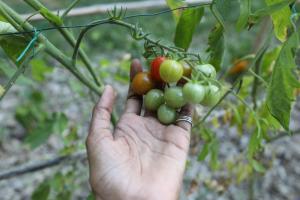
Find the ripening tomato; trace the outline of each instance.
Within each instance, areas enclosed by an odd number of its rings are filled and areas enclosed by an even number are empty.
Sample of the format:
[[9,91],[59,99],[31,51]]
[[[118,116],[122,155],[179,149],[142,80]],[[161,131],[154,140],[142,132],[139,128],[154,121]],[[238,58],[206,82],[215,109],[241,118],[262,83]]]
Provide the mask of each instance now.
[[146,109],[150,110],[151,111],[156,111],[163,103],[164,105],[164,95],[163,91],[162,91],[158,89],[151,89],[146,95],[144,101]]
[[186,102],[191,102],[189,103],[197,104],[201,102],[204,98],[206,94],[206,88],[200,84],[199,83],[195,83],[189,82],[190,83],[186,83],[183,88],[183,94]]
[[243,72],[247,69],[249,62],[246,60],[242,60],[235,62],[233,66],[230,69],[228,73],[231,75],[234,75],[239,74]]
[[182,78],[183,74],[183,69],[182,65],[178,62],[174,60],[167,59],[161,64],[160,69],[160,76],[162,79],[164,81],[168,83],[173,83],[177,82]]
[[174,123],[176,119],[177,114],[175,110],[176,109],[171,108],[164,104],[165,105],[161,105],[158,110],[157,115],[159,121],[163,124],[168,125]]
[[150,70],[151,76],[155,81],[162,82],[163,80],[161,79],[160,72],[160,67],[162,63],[166,60],[166,57],[160,56],[156,58],[152,61],[151,65],[151,69]]
[[185,61],[182,61],[180,62],[183,68],[183,76],[187,77],[188,79],[190,77],[192,73],[192,69],[190,65]]
[[220,99],[222,94],[221,93],[221,89],[218,87],[214,85],[208,85],[210,86],[206,86],[206,93],[205,97],[201,103],[202,105],[211,107],[212,106],[216,105]]
[[139,95],[143,95],[147,93],[149,91],[155,87],[155,83],[152,79],[149,73],[145,72],[144,72],[137,73],[132,82],[132,88],[135,93]]
[[202,65],[198,65],[196,66],[196,70],[201,72],[207,77],[212,78],[216,78],[216,71],[214,67],[210,64],[204,64]]
[[168,106],[172,108],[176,109],[180,108],[186,104],[183,94],[182,87],[170,87],[172,88],[168,88],[165,90],[164,97],[167,107]]

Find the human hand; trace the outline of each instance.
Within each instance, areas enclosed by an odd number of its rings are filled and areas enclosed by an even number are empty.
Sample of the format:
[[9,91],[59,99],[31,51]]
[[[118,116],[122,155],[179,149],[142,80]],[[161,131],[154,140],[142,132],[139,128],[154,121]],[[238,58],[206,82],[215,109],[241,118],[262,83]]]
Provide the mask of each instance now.
[[[166,126],[161,124],[152,113],[146,111],[145,115],[141,117],[142,101],[142,97],[134,95],[131,89],[129,89],[128,98],[124,112],[113,132],[110,127],[110,120],[116,94],[111,86],[106,86],[102,96],[100,100],[94,108],[92,120],[89,133],[87,140],[87,148],[90,171],[90,183],[96,199],[107,200],[174,200],[178,198],[181,187],[190,141],[190,135],[191,125],[186,122],[179,122],[175,125]],[[131,81],[137,72],[143,71],[139,60],[134,60],[131,67]],[[191,116],[193,110],[191,105],[184,106],[179,114],[182,116]]]

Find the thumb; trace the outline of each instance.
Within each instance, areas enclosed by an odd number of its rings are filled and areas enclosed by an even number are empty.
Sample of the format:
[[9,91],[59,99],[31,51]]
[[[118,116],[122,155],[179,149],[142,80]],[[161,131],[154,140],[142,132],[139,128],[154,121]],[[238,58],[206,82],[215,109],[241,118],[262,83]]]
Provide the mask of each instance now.
[[114,103],[116,96],[116,94],[113,88],[109,85],[106,85],[103,93],[99,101],[94,108],[93,112],[92,119],[90,126],[89,136],[87,137],[91,137],[93,138],[94,136],[99,137],[112,137],[112,132],[110,129],[110,125],[111,115],[113,108]]

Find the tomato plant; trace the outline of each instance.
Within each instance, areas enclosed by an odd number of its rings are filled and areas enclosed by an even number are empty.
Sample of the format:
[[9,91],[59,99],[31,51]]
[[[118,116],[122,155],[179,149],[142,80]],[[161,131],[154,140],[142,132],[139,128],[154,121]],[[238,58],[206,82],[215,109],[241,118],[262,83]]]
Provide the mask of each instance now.
[[[272,167],[272,160],[265,161],[263,153],[265,145],[291,133],[291,119],[294,101],[299,93],[299,64],[296,60],[300,40],[298,2],[294,0],[281,0],[246,1],[220,0],[206,1],[190,7],[188,1],[167,0],[169,8],[178,10],[157,13],[128,15],[116,8],[110,11],[107,17],[94,21],[89,17],[85,26],[72,18],[67,19],[67,13],[58,14],[53,12],[37,0],[26,0],[21,3],[28,4],[34,11],[26,17],[18,13],[16,9],[11,9],[11,5],[23,5],[19,2],[15,3],[0,1],[0,45],[7,56],[1,55],[4,61],[0,68],[0,102],[7,96],[9,102],[11,88],[16,84],[21,85],[20,90],[27,84],[32,88],[42,88],[48,82],[47,76],[57,71],[34,59],[38,58],[47,61],[49,56],[55,60],[48,65],[59,64],[76,78],[72,87],[81,97],[100,96],[106,81],[123,90],[124,83],[129,82],[129,58],[137,55],[144,56],[143,62],[151,64],[149,72],[141,72],[133,79],[132,88],[136,94],[143,95],[146,109],[157,112],[158,121],[166,125],[173,124],[177,117],[177,113],[187,102],[195,104],[196,109],[202,111],[200,116],[195,116],[192,138],[192,142],[199,145],[195,149],[201,149],[197,159],[217,170],[228,170],[225,179],[217,177],[225,183],[217,188],[226,188],[222,191],[227,191],[228,182],[240,183],[250,177],[249,188],[253,189],[253,181],[258,177],[256,173],[264,173]],[[84,138],[78,138],[76,127],[66,128],[68,120],[65,115],[46,111],[38,104],[34,106],[29,106],[37,101],[33,101],[17,108],[14,116],[27,133],[32,133],[23,143],[30,143],[31,148],[45,144],[53,132],[59,132],[68,137],[64,142],[63,155],[71,156],[82,148],[73,141],[82,142]],[[127,61],[118,68],[114,68],[115,64],[110,57],[98,66],[96,61],[89,59],[91,52],[85,53],[86,49],[97,53],[98,44],[109,42],[108,38],[118,37],[117,44],[107,44],[109,50],[116,49],[126,52]],[[241,140],[242,148],[234,160],[222,160],[224,156],[218,156],[219,149],[224,150],[223,141],[228,142]],[[38,198],[39,190],[52,194],[49,198],[54,199],[64,191],[48,188],[58,182],[61,189],[70,182],[59,174],[59,179],[50,183],[44,183],[32,197]],[[238,132],[225,138],[213,132],[224,125],[232,127]],[[164,26],[150,25],[150,21],[156,17],[168,12],[173,13],[175,21],[164,21],[170,17],[159,18],[159,22],[166,22]],[[121,27],[123,32],[108,28],[100,32],[92,31],[93,28],[104,24]],[[58,41],[53,39],[54,34],[46,34],[51,30],[56,30],[63,37]],[[76,0],[67,8],[67,1],[61,1],[68,12],[80,1]],[[143,22],[138,25],[131,24],[128,19],[143,18]],[[116,113],[122,113],[118,110],[112,114],[112,124],[116,125],[118,117]],[[22,102],[23,93],[28,96],[29,92],[18,92],[18,97]],[[233,64],[232,68],[228,68],[234,58],[243,58]],[[33,23],[35,19],[40,17],[46,20],[40,23]],[[128,30],[133,41],[123,36]],[[235,76],[235,80],[228,81],[226,75]],[[71,33],[70,28],[82,28]],[[84,45],[92,48],[80,48],[83,41]],[[92,32],[91,37],[86,37],[88,32]],[[201,21],[205,15],[205,24]],[[62,98],[50,98],[58,101]],[[152,32],[145,32],[144,27]],[[6,62],[7,57],[13,62]],[[240,135],[232,139],[232,135]],[[174,35],[174,41],[169,41]],[[175,26],[175,30],[168,30]],[[119,85],[120,79],[123,85]],[[70,124],[78,124],[77,121]]]

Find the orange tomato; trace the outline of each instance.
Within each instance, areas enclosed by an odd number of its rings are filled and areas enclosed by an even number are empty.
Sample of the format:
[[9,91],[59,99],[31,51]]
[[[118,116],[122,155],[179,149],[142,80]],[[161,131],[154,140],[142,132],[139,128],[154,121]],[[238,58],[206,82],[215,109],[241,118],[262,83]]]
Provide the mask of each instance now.
[[246,60],[238,60],[240,61],[236,61],[232,67],[231,67],[229,71],[229,75],[234,75],[239,74],[243,72],[247,69],[249,62]]
[[149,73],[145,72],[141,72],[137,74],[136,75],[132,82],[132,86],[131,86],[134,92],[135,93],[139,95],[143,95],[147,93],[149,91],[155,87],[155,82],[151,79],[151,75]]

